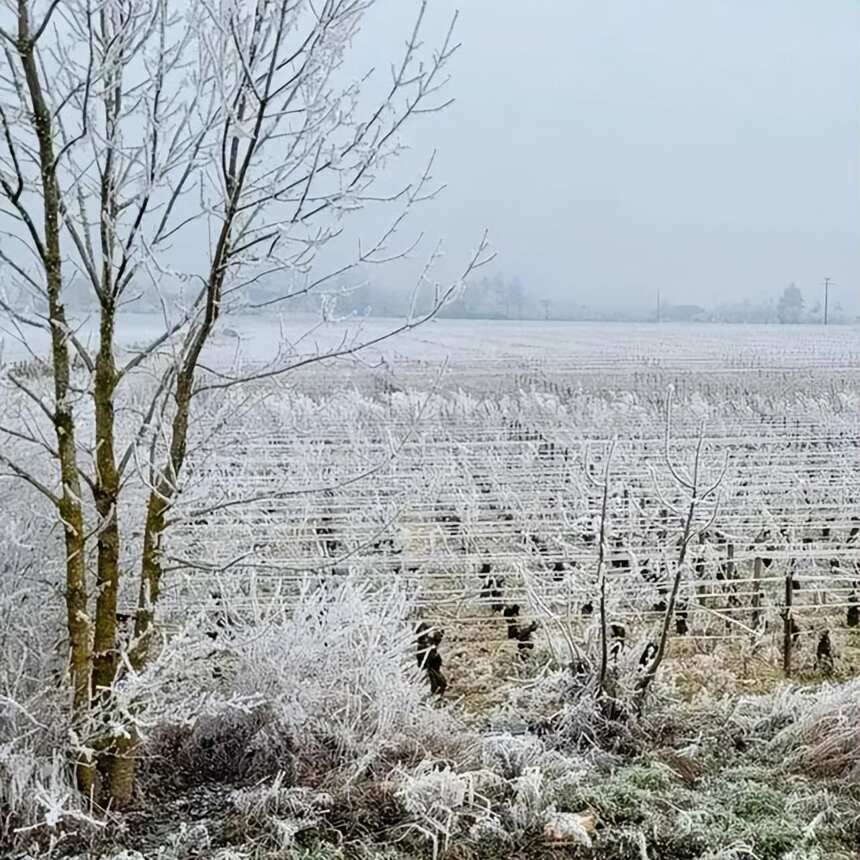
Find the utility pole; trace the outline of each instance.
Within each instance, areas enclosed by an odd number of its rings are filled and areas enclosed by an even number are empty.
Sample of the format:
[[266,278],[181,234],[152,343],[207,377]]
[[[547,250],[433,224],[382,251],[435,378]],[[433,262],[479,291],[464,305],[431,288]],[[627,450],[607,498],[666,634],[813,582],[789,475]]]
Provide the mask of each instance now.
[[656,316],[656,322],[659,323],[661,322],[661,296],[659,288],[657,291]]
[[828,325],[829,292],[829,287],[831,282],[831,278],[827,277],[824,280],[824,319],[823,321],[825,326]]

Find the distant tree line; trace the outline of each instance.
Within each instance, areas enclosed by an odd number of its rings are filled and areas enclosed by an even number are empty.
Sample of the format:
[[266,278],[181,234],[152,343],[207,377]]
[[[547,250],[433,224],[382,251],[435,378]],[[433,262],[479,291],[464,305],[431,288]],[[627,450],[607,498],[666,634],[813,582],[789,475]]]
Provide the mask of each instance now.
[[[473,285],[461,298],[447,306],[440,315],[450,318],[483,319],[534,320],[547,319],[585,321],[657,321],[676,322],[704,322],[782,324],[816,324],[824,322],[822,304],[817,300],[808,305],[799,287],[793,283],[789,284],[777,296],[756,301],[749,298],[734,302],[723,302],[710,307],[689,303],[665,303],[650,310],[632,307],[611,309],[594,307],[561,297],[530,292],[519,277],[507,278],[497,273]],[[831,301],[828,311],[828,321],[833,324],[848,323],[855,319],[836,301]]]
[[[776,300],[768,299],[762,302],[753,302],[748,299],[733,303],[722,303],[707,311],[705,317],[706,321],[736,323],[814,324],[824,323],[824,314],[821,301],[817,300],[808,305],[800,288],[796,284],[792,283],[785,287]],[[828,311],[828,322],[835,324],[844,324],[852,321],[854,317],[845,311],[839,301],[831,301]]]
[[[824,321],[822,302],[817,299],[808,304],[800,288],[791,282],[778,295],[760,300],[746,299],[721,303],[708,307],[700,304],[663,302],[650,308],[632,306],[611,308],[591,306],[557,293],[552,294],[528,288],[518,275],[510,277],[497,273],[472,283],[464,293],[445,306],[437,316],[452,319],[608,321],[629,322],[704,322],[767,324],[818,324]],[[297,274],[288,289],[296,296],[291,305],[294,311],[318,313],[320,305],[320,295],[324,294],[333,315],[401,316],[409,312],[413,297],[410,291],[386,284],[373,282],[366,271],[357,270],[341,278],[333,278],[323,289],[301,296],[303,282]],[[247,311],[271,307],[271,299],[282,294],[285,287],[282,279],[274,280],[263,277],[255,281],[247,290]],[[828,320],[832,325],[856,321],[857,315],[846,312],[842,305],[831,297],[828,310]],[[421,314],[433,303],[429,287],[415,304],[414,311]],[[74,281],[68,290],[71,306],[89,310],[85,303],[76,301],[78,284]],[[159,310],[158,302],[145,302],[145,295],[136,310],[145,311]]]

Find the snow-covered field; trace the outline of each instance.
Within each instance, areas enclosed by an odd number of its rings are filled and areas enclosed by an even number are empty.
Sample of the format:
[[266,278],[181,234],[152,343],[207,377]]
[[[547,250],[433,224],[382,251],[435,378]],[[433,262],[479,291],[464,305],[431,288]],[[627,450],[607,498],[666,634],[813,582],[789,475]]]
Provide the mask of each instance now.
[[[860,326],[783,326],[699,324],[637,324],[613,323],[474,321],[436,319],[372,347],[368,355],[383,355],[388,359],[469,362],[518,358],[550,359],[580,366],[641,366],[729,368],[747,366],[798,368],[821,366],[860,367]],[[224,319],[211,349],[225,361],[232,360],[237,346],[246,360],[256,362],[270,359],[285,339],[300,352],[333,348],[346,340],[351,343],[375,340],[403,325],[400,319],[368,318],[321,324],[317,318],[305,315],[271,315],[235,316]],[[119,340],[128,347],[144,344],[156,337],[164,326],[158,314],[125,314],[119,326]],[[5,360],[21,360],[28,355],[11,326],[0,317],[0,336]],[[76,321],[84,340],[94,333],[93,319],[83,316]],[[32,349],[46,349],[47,340],[27,332]]]

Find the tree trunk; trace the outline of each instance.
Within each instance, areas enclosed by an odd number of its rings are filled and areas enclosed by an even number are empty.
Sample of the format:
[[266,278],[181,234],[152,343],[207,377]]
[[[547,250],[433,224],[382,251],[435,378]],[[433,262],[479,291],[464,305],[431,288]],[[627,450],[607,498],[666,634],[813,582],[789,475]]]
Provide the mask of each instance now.
[[[114,391],[116,379],[113,351],[114,310],[112,302],[108,301],[102,307],[101,344],[96,364],[95,385],[96,478],[94,494],[99,523],[99,533],[97,543],[97,596],[94,626],[92,688],[94,703],[109,710],[111,689],[116,677],[118,662],[117,633],[117,605],[120,576],[119,564],[120,552],[120,536],[118,520],[119,478],[116,464],[114,438]],[[111,750],[119,738],[101,738],[98,745],[108,751],[107,757],[99,761],[99,771],[107,778],[111,767]]]
[[118,521],[119,477],[116,463],[114,437],[114,391],[116,383],[116,373],[113,352],[114,310],[112,301],[106,301],[102,305],[100,331],[100,348],[96,363],[94,386],[95,435],[96,445],[96,471],[94,497],[98,517],[97,560],[97,595],[93,651],[93,695],[100,700],[109,689],[115,678],[118,659],[117,646],[117,605],[119,582],[120,535]]
[[[220,309],[220,291],[223,278],[223,255],[227,254],[230,220],[223,226],[209,283],[205,317],[200,327],[193,335],[181,370],[178,374],[174,396],[176,411],[173,418],[168,459],[148,500],[138,600],[134,631],[134,644],[130,658],[133,668],[138,672],[148,661],[152,646],[151,640],[155,610],[160,594],[162,570],[161,552],[166,523],[166,514],[174,500],[187,449],[187,440],[195,371],[200,354],[218,317]],[[133,738],[124,744],[114,763],[110,779],[112,796],[118,805],[127,803],[133,790],[136,766],[135,755],[136,742]]]
[[[117,606],[120,577],[120,535],[118,517],[120,486],[115,450],[115,392],[117,383],[114,344],[117,293],[114,280],[114,257],[118,211],[115,170],[115,155],[117,145],[117,120],[122,104],[121,70],[123,66],[121,41],[112,27],[112,8],[103,6],[100,13],[102,35],[106,43],[116,39],[120,56],[109,74],[103,97],[105,114],[105,152],[101,175],[100,208],[101,282],[98,291],[100,302],[99,350],[95,366],[94,393],[96,464],[94,496],[98,518],[97,561],[97,595],[93,653],[93,693],[95,701],[111,725],[111,690],[116,679],[119,654],[117,646]],[[98,738],[100,752],[98,764],[108,796],[112,797],[114,761],[123,740],[122,734]]]
[[[61,298],[62,278],[60,243],[60,197],[55,171],[54,135],[51,112],[45,101],[38,67],[31,38],[27,3],[20,0],[18,7],[18,49],[32,110],[34,131],[38,141],[43,211],[44,244],[41,253],[45,275],[51,333],[52,368],[54,387],[54,423],[62,484],[59,513],[64,525],[66,564],[66,599],[74,718],[78,726],[82,725],[90,703],[91,647],[85,560],[85,534],[70,383],[71,367],[68,344],[69,330]],[[94,773],[90,762],[79,762],[78,777],[81,789],[88,793],[92,790]]]
[[[80,504],[72,499],[73,492],[66,489],[60,504],[60,515],[64,523],[66,564],[66,605],[70,655],[69,666],[73,695],[73,715],[75,724],[79,727],[83,726],[89,710],[90,698],[90,667],[91,655],[90,624],[87,612],[88,606],[84,552],[83,519]],[[77,772],[79,788],[89,796],[94,788],[94,763],[87,761],[78,761]],[[66,474],[65,464],[61,464],[61,471]]]
[[105,794],[109,799],[112,808],[121,810],[128,807],[133,797],[136,777],[136,752],[138,741],[133,733],[130,737],[120,736],[113,738],[111,751],[105,758],[103,767],[107,782]]
[[160,560],[161,540],[165,527],[164,515],[167,504],[159,492],[153,492],[149,498],[145,528],[143,555],[134,633],[134,645],[131,656],[132,666],[138,671],[145,665],[149,648],[149,638],[154,617],[154,608],[159,598],[162,569]]
[[[148,503],[139,591],[134,630],[134,639],[130,655],[130,662],[135,671],[140,671],[147,663],[150,655],[155,606],[159,599],[162,572],[161,561],[161,542],[165,528],[165,515],[168,504],[167,500],[172,494],[168,482],[161,482],[157,490],[151,493]],[[99,768],[105,774],[107,794],[114,808],[122,809],[130,804],[133,794],[136,776],[136,752],[139,741],[132,727],[127,727],[128,736],[114,736]]]
[[[148,662],[152,646],[151,640],[155,610],[160,594],[162,570],[161,556],[167,513],[174,501],[187,450],[187,441],[191,406],[198,360],[220,314],[222,286],[231,251],[231,235],[239,199],[250,157],[258,138],[261,115],[241,168],[237,170],[239,139],[234,137],[231,143],[228,169],[225,178],[228,200],[207,283],[205,311],[199,327],[190,333],[182,363],[176,377],[174,400],[176,408],[172,422],[168,457],[149,496],[145,526],[138,602],[134,632],[134,645],[130,658],[133,668],[138,671]],[[135,739],[130,739],[117,757],[111,777],[111,790],[118,804],[127,802],[133,789],[135,772]],[[237,111],[239,118],[244,117],[247,94],[242,94]],[[262,16],[257,16],[256,27],[262,22]],[[267,102],[263,102],[260,109],[264,112]]]

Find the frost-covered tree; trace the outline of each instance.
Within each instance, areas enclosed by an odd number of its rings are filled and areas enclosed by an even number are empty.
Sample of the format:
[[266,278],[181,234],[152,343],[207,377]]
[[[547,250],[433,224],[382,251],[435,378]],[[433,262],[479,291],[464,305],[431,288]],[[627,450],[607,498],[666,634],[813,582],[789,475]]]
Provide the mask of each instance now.
[[778,314],[778,318],[781,323],[796,323],[801,321],[804,305],[804,301],[802,293],[798,287],[792,282],[785,288],[780,296],[777,309]]
[[[429,310],[412,314],[371,339],[351,338],[331,348],[304,351],[286,343],[269,364],[214,373],[204,361],[219,322],[232,307],[248,307],[248,293],[261,278],[282,288],[264,304],[274,310],[325,287],[355,266],[379,265],[401,255],[394,242],[409,210],[433,193],[430,165],[416,182],[394,193],[377,185],[386,165],[402,148],[400,133],[412,118],[445,106],[439,95],[455,45],[449,30],[436,51],[426,57],[420,40],[426,0],[386,85],[375,93],[372,77],[346,77],[344,64],[372,1],[349,0],[7,0],[0,11],[0,190],[4,233],[0,250],[3,282],[28,302],[0,298],[0,306],[31,355],[30,372],[6,367],[3,382],[20,407],[0,421],[0,462],[5,473],[35,488],[62,527],[70,700],[82,743],[78,771],[79,787],[119,806],[130,798],[134,780],[135,731],[111,718],[111,697],[124,666],[139,671],[148,661],[165,571],[163,546],[187,465],[190,429],[206,396],[227,396],[238,387],[278,379],[314,362],[344,357],[429,319],[456,294],[465,277],[487,257],[483,239],[457,282],[432,286],[423,273],[411,306],[419,308],[418,291],[432,293]],[[379,238],[333,266],[323,251],[340,241],[357,211],[386,201],[395,208]],[[118,314],[144,294],[163,308],[162,330],[130,352],[119,348]],[[95,311],[95,335],[85,336],[66,306],[71,284],[85,287]],[[120,645],[118,594],[133,576],[138,596],[129,646]],[[125,530],[119,511],[131,503],[134,525]],[[93,730],[93,711],[109,729]]]

